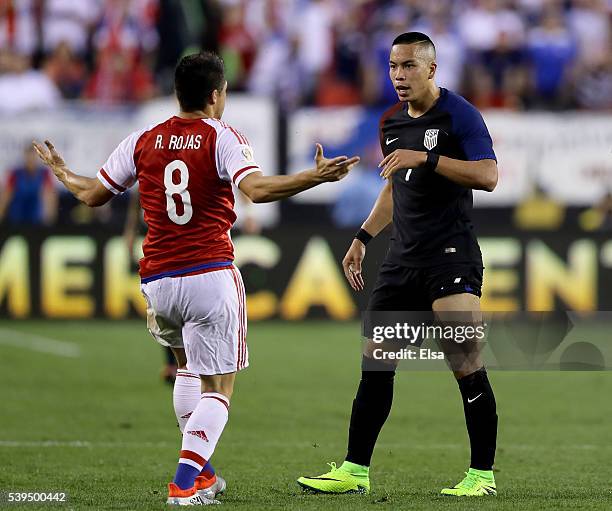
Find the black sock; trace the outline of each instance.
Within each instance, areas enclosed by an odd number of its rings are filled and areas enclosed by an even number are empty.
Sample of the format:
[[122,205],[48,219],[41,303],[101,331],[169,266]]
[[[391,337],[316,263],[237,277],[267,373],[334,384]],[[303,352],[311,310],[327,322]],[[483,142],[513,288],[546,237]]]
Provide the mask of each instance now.
[[496,405],[495,398],[484,367],[475,372],[458,380],[458,382],[462,397],[467,428],[470,441],[471,453],[471,463],[469,467],[480,470],[491,470],[494,462],[496,447],[498,417],[496,413]]
[[353,404],[349,432],[348,449],[346,460],[356,464],[369,466],[376,441],[381,429],[390,413],[393,397],[393,390],[395,371],[389,365],[370,359],[363,358],[362,367],[362,377]]

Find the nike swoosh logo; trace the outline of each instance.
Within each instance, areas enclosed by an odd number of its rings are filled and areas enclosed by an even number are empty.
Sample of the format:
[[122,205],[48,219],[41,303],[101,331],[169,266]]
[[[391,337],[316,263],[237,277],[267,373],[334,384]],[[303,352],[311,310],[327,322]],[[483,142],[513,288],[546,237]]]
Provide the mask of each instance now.
[[386,141],[386,145],[389,145],[395,141],[398,140],[399,137],[392,139],[391,140],[387,138]]
[[479,394],[475,397],[471,399],[469,397],[467,400],[468,404],[473,402],[477,399],[483,394],[481,393]]

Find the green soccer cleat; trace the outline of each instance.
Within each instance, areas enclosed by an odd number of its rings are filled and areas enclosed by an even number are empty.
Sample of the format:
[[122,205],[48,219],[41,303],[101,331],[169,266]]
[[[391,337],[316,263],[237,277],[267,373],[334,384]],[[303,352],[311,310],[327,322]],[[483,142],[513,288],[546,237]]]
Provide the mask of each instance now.
[[319,476],[311,477],[301,477],[296,481],[304,490],[317,493],[338,494],[357,493],[364,494],[368,494],[370,490],[369,473],[369,468],[351,463],[346,461],[337,469],[335,462],[329,463],[332,470]]
[[464,479],[452,488],[446,488],[441,491],[441,495],[474,497],[487,496],[497,496],[495,480],[492,471],[488,471],[478,470],[470,468]]

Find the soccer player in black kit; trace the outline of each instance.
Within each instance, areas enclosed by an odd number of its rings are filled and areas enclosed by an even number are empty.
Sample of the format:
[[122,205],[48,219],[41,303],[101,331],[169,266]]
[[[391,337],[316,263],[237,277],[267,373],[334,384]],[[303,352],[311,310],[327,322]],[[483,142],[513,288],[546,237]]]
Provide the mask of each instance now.
[[[480,113],[462,97],[435,84],[435,47],[427,35],[415,31],[397,36],[390,51],[389,74],[400,101],[384,113],[380,122],[380,141],[384,158],[380,165],[381,175],[388,180],[370,214],[355,237],[343,261],[345,275],[354,290],[363,290],[364,284],[361,269],[367,243],[391,222],[393,227],[388,254],[382,265],[368,305],[368,311],[433,311],[437,318],[452,317],[453,313],[470,314],[479,321],[483,265],[480,249],[471,223],[472,189],[493,191],[497,183],[498,171],[491,138]],[[298,484],[307,490],[325,493],[368,493],[370,489],[369,474],[370,461],[378,435],[391,410],[396,362],[373,357],[373,344],[369,340],[364,351],[361,379],[353,405],[350,423],[347,455],[343,464],[320,476],[298,478]],[[494,394],[479,356],[468,354],[459,366],[451,366],[462,397],[471,451],[470,467],[465,478],[453,487],[443,489],[441,494],[457,496],[497,495],[492,469],[495,453],[498,421]]]

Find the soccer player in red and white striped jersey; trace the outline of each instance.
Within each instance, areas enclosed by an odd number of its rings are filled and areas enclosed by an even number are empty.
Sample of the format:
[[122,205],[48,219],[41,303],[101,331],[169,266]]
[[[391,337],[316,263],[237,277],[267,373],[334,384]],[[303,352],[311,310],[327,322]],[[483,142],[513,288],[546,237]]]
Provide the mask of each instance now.
[[322,183],[342,179],[360,159],[342,156],[327,160],[320,145],[316,147],[315,168],[292,175],[264,176],[254,157],[254,152],[245,136],[221,120],[225,104],[227,84],[221,59],[213,53],[200,53],[183,57],[176,69],[174,85],[181,112],[166,121],[131,134],[123,140],[100,169],[96,178],[83,177],[72,172],[50,142],[33,143],[40,157],[74,196],[89,206],[100,206],[138,181],[141,205],[148,230],[143,246],[144,257],[140,262],[141,289],[147,302],[147,327],[159,344],[171,347],[179,364],[174,396],[175,410],[183,436],[178,468],[173,482],[169,484],[168,504],[209,504],[220,488],[208,463],[226,423],[236,373],[248,366],[245,292],[240,273],[233,265],[234,249],[229,232],[235,220],[232,182],[255,203],[284,199]]

